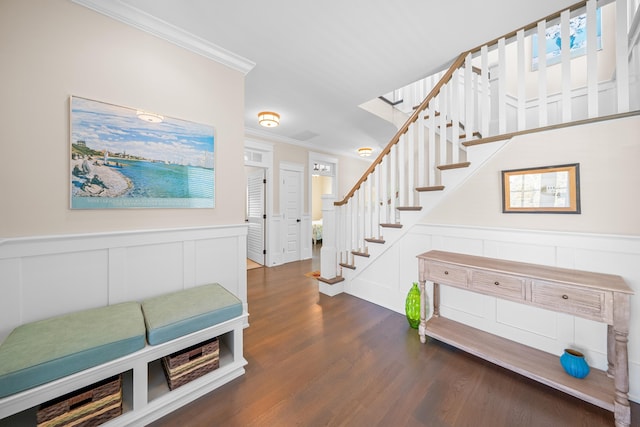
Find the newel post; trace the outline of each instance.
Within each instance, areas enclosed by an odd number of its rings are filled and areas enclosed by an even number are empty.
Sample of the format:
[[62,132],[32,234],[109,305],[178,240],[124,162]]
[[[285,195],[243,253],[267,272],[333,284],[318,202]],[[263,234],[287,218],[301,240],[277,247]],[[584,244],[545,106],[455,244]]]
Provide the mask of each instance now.
[[322,237],[321,260],[321,277],[327,279],[332,279],[336,277],[337,265],[336,231],[335,201],[335,197],[331,195],[326,194],[321,196],[322,200],[322,212],[323,224]]

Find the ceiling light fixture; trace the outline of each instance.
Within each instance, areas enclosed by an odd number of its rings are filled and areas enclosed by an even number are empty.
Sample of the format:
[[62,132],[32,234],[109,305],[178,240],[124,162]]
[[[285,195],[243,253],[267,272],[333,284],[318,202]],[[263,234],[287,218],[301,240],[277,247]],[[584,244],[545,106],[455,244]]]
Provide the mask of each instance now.
[[161,123],[164,119],[164,117],[160,115],[143,111],[138,110],[136,113],[137,117],[142,120],[149,123]]
[[265,111],[259,113],[258,116],[259,124],[265,127],[275,127],[279,125],[280,119],[280,115],[274,112]]
[[372,148],[368,147],[362,147],[358,149],[358,154],[362,157],[367,157],[371,155],[373,151]]

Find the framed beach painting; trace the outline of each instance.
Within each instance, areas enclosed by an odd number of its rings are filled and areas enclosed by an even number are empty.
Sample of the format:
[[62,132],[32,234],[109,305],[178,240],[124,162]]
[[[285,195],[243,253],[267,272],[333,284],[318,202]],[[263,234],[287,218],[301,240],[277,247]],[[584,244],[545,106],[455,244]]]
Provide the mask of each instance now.
[[215,202],[214,127],[84,98],[72,96],[70,100],[71,134],[70,167],[71,209],[168,208],[214,208]]

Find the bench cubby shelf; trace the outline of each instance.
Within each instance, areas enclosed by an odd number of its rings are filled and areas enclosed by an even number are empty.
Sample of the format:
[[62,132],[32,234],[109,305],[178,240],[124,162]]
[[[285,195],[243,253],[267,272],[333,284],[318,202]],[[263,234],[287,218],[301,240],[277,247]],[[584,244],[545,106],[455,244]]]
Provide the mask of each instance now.
[[[32,422],[35,427],[35,413],[38,405],[45,402],[117,374],[123,374],[123,414],[104,424],[107,427],[138,425],[145,425],[171,412],[234,379],[244,374],[244,367],[247,363],[243,356],[243,325],[248,315],[243,315],[159,345],[152,346],[148,345],[139,351],[109,362],[7,397],[0,400],[0,426],[27,425]],[[159,361],[163,357],[215,337],[220,339],[220,359],[219,368],[173,390],[169,390]]]

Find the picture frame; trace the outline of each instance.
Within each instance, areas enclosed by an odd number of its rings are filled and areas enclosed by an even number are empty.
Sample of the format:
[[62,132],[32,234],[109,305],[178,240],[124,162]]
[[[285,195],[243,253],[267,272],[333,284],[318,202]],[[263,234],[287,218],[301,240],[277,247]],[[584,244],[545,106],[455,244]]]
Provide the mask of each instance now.
[[212,126],[169,117],[141,110],[75,96],[70,96],[70,209],[174,208],[215,208],[215,159],[214,130]]
[[502,170],[502,213],[552,213],[581,214],[580,196],[579,163],[508,170]]

